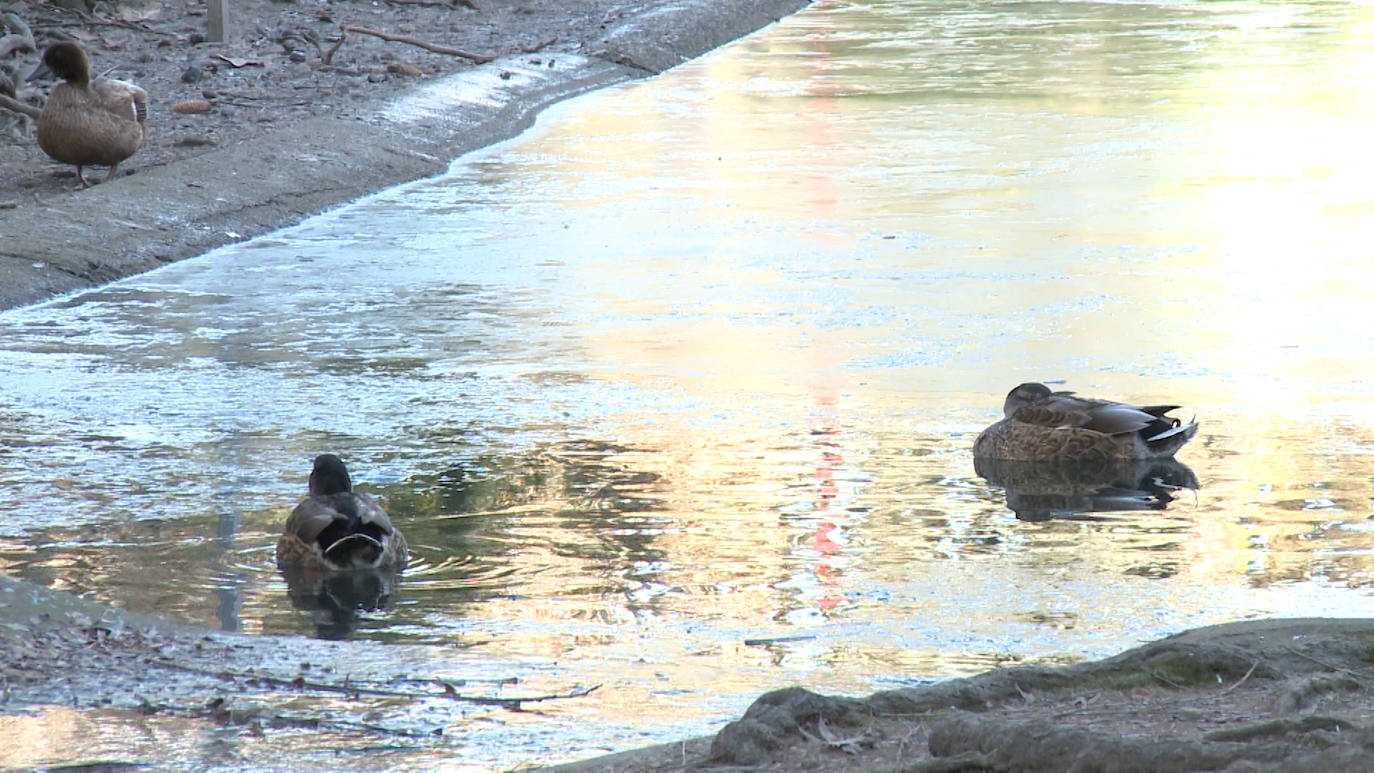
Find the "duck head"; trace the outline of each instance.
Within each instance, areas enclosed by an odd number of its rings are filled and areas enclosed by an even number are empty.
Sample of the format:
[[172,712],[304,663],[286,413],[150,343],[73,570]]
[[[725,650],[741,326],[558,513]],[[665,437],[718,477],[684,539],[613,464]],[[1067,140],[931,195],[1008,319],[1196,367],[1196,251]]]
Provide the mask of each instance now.
[[1044,384],[1033,382],[1027,382],[1019,385],[1009,392],[1004,403],[1004,417],[1010,417],[1020,408],[1050,396],[1054,393]]
[[68,41],[62,41],[48,46],[45,50],[40,65],[28,76],[27,81],[32,81],[45,76],[52,75],[73,83],[85,83],[90,81],[91,64],[87,55],[79,44]]
[[348,492],[352,491],[351,479],[345,465],[339,457],[333,454],[322,454],[315,458],[312,472],[309,477],[309,492],[311,496],[329,495]]

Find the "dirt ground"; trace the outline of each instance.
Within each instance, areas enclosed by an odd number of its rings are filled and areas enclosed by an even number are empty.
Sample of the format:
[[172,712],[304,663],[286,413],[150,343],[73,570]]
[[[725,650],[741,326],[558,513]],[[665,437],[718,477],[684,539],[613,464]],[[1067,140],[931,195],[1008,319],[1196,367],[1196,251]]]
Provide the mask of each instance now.
[[1016,667],[922,687],[880,692],[862,699],[830,698],[795,687],[767,693],[714,737],[689,740],[553,768],[562,773],[663,773],[682,771],[816,771],[933,773],[951,771],[1374,771],[1374,620],[1257,620],[1202,628],[1157,641],[1104,660],[1060,668]]
[[[628,3],[612,0],[560,0],[556,4],[525,0],[344,0],[340,2],[257,0],[230,0],[230,38],[222,44],[206,42],[206,4],[195,0],[153,0],[26,2],[0,2],[0,24],[7,12],[26,22],[38,49],[58,39],[75,39],[89,52],[97,72],[139,84],[151,95],[148,135],[143,147],[119,169],[121,174],[133,174],[266,134],[307,117],[363,115],[377,100],[400,94],[420,81],[468,69],[485,60],[515,54],[555,57],[561,53],[595,53],[610,28],[626,16],[666,2]],[[0,109],[0,170],[0,208],[21,199],[64,195],[75,186],[75,168],[52,161],[36,146],[32,117]],[[40,52],[17,46],[0,60],[0,69],[16,89],[8,96],[39,108],[53,81],[23,82],[39,61]],[[408,42],[389,42],[371,34],[344,31],[345,27],[363,28],[472,54],[477,60],[454,53],[436,53]],[[178,105],[206,110],[192,113],[175,112]],[[90,177],[103,180],[105,170],[98,167]],[[11,20],[5,32],[23,34]]]

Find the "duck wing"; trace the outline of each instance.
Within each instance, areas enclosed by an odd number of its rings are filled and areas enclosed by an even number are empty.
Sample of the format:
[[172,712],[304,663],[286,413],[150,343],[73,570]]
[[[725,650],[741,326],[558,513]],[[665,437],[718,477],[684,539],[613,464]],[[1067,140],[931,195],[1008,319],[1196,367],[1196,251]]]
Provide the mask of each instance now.
[[293,510],[284,530],[306,542],[319,544],[322,550],[328,550],[337,542],[353,535],[364,535],[377,542],[394,533],[394,527],[384,510],[364,494],[353,492],[343,492],[334,494],[309,496]]
[[1090,420],[1084,427],[1106,434],[1113,435],[1140,431],[1158,421],[1158,417],[1134,406],[1117,403],[1105,403],[1089,408]]
[[146,121],[148,97],[146,90],[129,82],[101,77],[91,81],[91,90],[99,106],[123,119],[142,123]]
[[1069,393],[1056,393],[1041,400],[1021,408],[1015,415],[1016,421],[1052,428],[1082,428],[1110,435],[1115,435],[1139,431],[1160,420],[1157,416],[1134,406],[1109,401],[1078,398]]

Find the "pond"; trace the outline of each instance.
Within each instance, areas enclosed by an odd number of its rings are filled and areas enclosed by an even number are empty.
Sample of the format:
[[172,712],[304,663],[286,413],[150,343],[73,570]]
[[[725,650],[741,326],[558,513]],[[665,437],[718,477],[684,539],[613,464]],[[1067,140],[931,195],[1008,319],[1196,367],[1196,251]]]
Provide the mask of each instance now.
[[[7,574],[126,608],[226,630],[439,645],[445,671],[601,689],[525,716],[455,723],[435,746],[376,758],[380,767],[478,769],[557,761],[714,731],[762,691],[791,683],[852,695],[1027,662],[1066,662],[1102,656],[1186,627],[1264,616],[1374,614],[1374,354],[1368,328],[1373,269],[1374,7],[1343,3],[1139,2],[907,2],[819,4],[759,34],[651,80],[563,103],[520,138],[458,160],[447,175],[382,193],[293,228],[89,292],[0,315],[0,565]],[[1177,403],[1201,425],[1171,486],[1021,511],[974,469],[970,445],[1023,380],[1139,403]],[[383,499],[417,557],[384,608],[350,616],[296,608],[271,549],[318,452],[340,453],[362,488]],[[257,759],[289,764],[294,750],[245,740]]]

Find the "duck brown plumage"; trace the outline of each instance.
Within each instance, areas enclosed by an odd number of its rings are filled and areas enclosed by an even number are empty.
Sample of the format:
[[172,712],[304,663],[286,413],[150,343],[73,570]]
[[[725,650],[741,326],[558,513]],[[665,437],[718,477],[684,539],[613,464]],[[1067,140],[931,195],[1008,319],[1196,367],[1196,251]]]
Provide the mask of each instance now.
[[309,481],[309,494],[290,514],[276,549],[278,569],[299,568],[325,571],[364,568],[402,570],[408,561],[408,546],[402,533],[393,526],[386,512],[367,495],[354,491],[345,465],[337,455],[326,454],[316,457]]
[[1135,406],[1106,400],[1076,397],[1071,391],[1053,391],[1041,383],[1024,383],[1011,390],[1004,403],[1004,418],[985,429],[974,442],[974,456],[1017,461],[1051,461],[1068,462],[1103,460],[1159,459],[1171,457],[1196,434],[1197,424],[1193,420],[1186,424],[1166,413],[1179,407],[1174,405]]
[[62,41],[48,46],[44,51],[42,63],[28,78],[33,80],[49,72],[64,80],[52,89],[37,120],[37,136],[40,147],[54,160],[76,165],[78,178],[82,187],[90,186],[81,169],[88,165],[110,166],[106,181],[114,178],[120,163],[135,153],[144,141],[148,95],[144,89],[128,82],[101,77],[92,78],[90,61],[85,51],[76,42]]

